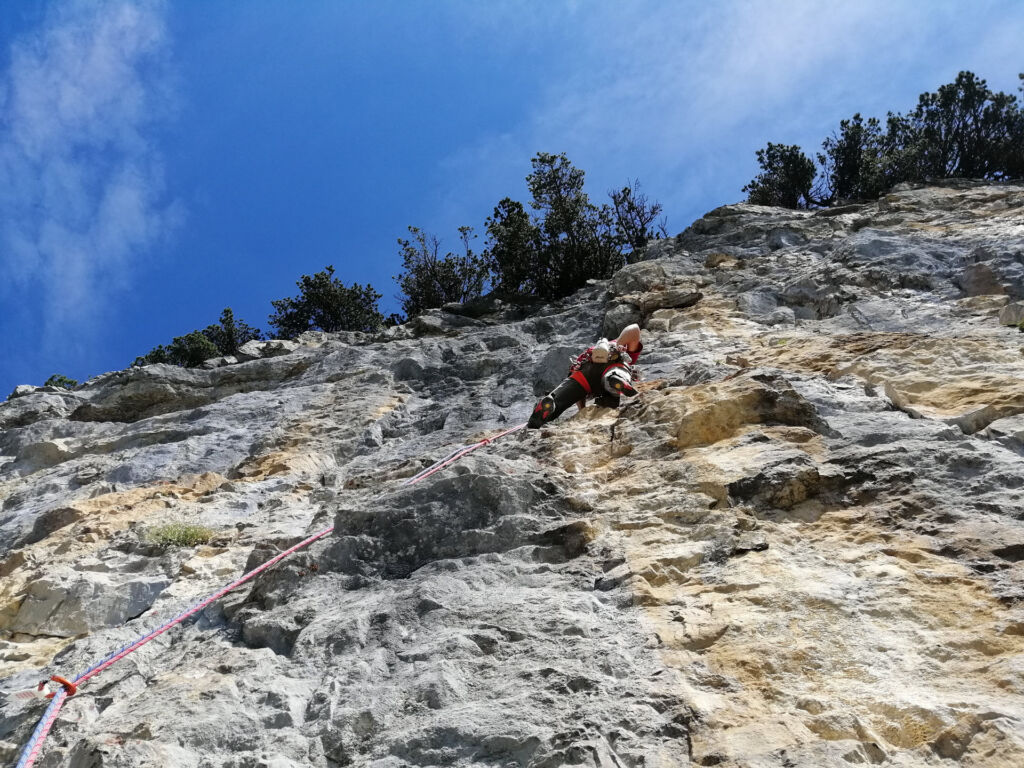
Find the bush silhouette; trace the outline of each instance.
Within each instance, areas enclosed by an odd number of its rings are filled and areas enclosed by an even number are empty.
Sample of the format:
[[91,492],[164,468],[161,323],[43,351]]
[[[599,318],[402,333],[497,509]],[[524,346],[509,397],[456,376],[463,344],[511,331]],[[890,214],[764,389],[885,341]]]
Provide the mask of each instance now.
[[748,193],[748,202],[759,205],[778,206],[790,208],[806,208],[813,204],[811,192],[815,176],[815,167],[813,162],[803,154],[799,146],[768,143],[764,149],[758,150],[756,155],[763,172],[742,189]]
[[44,383],[44,386],[61,388],[70,390],[78,385],[78,381],[60,374],[54,374],[47,379]]
[[260,329],[252,327],[243,321],[234,319],[233,310],[229,307],[223,310],[221,314],[219,324],[211,325],[201,331],[217,348],[221,355],[235,355],[241,346],[252,340],[263,340],[263,335]]
[[401,290],[400,298],[403,311],[408,318],[418,314],[426,309],[438,307],[450,302],[464,302],[481,295],[488,276],[488,267],[485,261],[471,250],[470,241],[474,236],[470,227],[461,227],[459,231],[464,251],[462,256],[448,252],[444,257],[440,256],[440,239],[412,226],[408,228],[410,239],[398,239],[403,270],[395,279]]
[[640,257],[648,239],[656,235],[652,226],[662,208],[641,193],[637,181],[610,194],[613,205],[592,203],[584,188],[585,173],[573,165],[565,155],[540,152],[531,160],[532,172],[525,178],[531,197],[532,216],[522,204],[509,198],[501,199],[486,223],[488,243],[484,256],[491,269],[494,288],[500,294],[530,295],[551,299],[566,296],[586,284],[587,280],[608,278],[623,265]]
[[384,319],[377,306],[381,296],[368,284],[364,286],[354,283],[347,287],[334,275],[335,269],[329,265],[324,270],[313,275],[303,275],[296,284],[301,289],[298,296],[272,301],[275,312],[268,321],[279,337],[291,339],[308,330],[319,330],[328,332],[349,331],[373,332],[383,327]]
[[137,357],[131,365],[136,366],[160,363],[189,367],[194,367],[211,358],[235,354],[240,346],[250,340],[263,338],[261,331],[240,320],[236,321],[231,308],[225,308],[220,315],[220,323],[173,339],[169,345],[159,345],[143,356]]
[[763,172],[742,189],[752,203],[794,208],[832,205],[843,202],[875,199],[897,183],[949,178],[970,178],[1000,180],[1024,178],[1024,112],[1014,95],[992,91],[985,81],[969,71],[961,71],[954,82],[939,87],[935,93],[922,93],[915,108],[906,114],[888,113],[884,129],[878,118],[863,119],[860,113],[840,122],[838,131],[823,141],[822,152],[817,155],[819,169],[796,145],[770,144],[756,153]]

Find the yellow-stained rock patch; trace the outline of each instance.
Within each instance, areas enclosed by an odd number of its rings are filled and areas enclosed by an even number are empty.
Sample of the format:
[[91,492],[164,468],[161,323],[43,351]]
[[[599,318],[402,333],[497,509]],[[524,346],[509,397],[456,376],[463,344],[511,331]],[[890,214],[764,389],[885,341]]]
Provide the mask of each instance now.
[[[992,597],[986,584],[958,563],[927,553],[923,542],[880,535],[868,513],[836,512],[813,524],[791,523],[774,529],[772,548],[721,564],[713,584],[694,579],[678,588],[673,603],[685,602],[686,609],[648,604],[647,614],[662,638],[665,659],[679,670],[701,712],[706,748],[741,762],[815,738],[855,740],[884,752],[934,747],[960,719],[999,713],[1004,717],[1022,717],[1024,708],[1017,692],[1024,681],[1024,638],[1006,632],[1006,608]],[[781,710],[793,712],[804,727],[767,734],[754,753],[733,743],[731,732],[737,727],[754,728]],[[728,627],[702,648],[692,638],[708,633],[707,625]],[[687,669],[695,664],[707,667],[715,684],[694,678]],[[1017,664],[1015,674],[1003,662]],[[1024,761],[1024,748],[1015,757]]]
[[[759,382],[741,375],[724,382],[646,392],[640,415],[627,421],[614,412],[591,409],[559,423],[559,440],[550,442],[553,460],[575,475],[577,496],[593,511],[600,542],[624,555],[625,561],[604,575],[631,592],[693,712],[691,747],[694,762],[730,766],[769,765],[784,750],[793,755],[834,742],[846,761],[879,763],[896,756],[910,764],[924,764],[938,755],[965,765],[1017,766],[1024,763],[1024,739],[1014,732],[1024,717],[1024,622],[1011,620],[985,580],[955,561],[932,553],[931,541],[884,527],[873,508],[838,509],[811,498],[795,504],[785,522],[760,521],[741,508],[727,508],[729,484],[791,454],[812,467],[825,465],[829,453],[821,436],[805,426],[770,424],[758,400]],[[672,436],[676,452],[655,458],[613,450],[614,443],[632,444],[631,431],[653,427]],[[716,540],[730,529],[768,537],[768,549],[718,557]],[[879,350],[880,339],[862,338],[850,345],[866,354]],[[969,762],[986,753],[990,762]],[[838,367],[845,350],[834,350]]]
[[679,387],[647,394],[642,421],[659,425],[670,425],[677,449],[683,450],[696,446],[713,444],[748,430],[750,426],[773,422],[799,426],[812,420],[814,416],[811,409],[802,405],[794,393],[787,401],[787,394],[745,373],[724,380],[688,387]]
[[957,424],[970,433],[999,418],[1024,412],[1024,358],[1020,345],[1010,344],[998,336],[948,337],[893,333],[861,333],[806,337],[772,333],[761,336],[742,357],[742,364],[750,366],[763,365],[804,372],[820,373],[834,379],[853,374],[872,384],[881,386],[895,404],[923,416]]

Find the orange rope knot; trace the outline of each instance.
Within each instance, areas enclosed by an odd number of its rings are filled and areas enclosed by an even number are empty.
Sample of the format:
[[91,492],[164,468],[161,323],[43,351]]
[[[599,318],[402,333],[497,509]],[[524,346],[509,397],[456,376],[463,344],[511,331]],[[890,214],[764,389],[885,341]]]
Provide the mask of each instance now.
[[[64,687],[68,696],[74,696],[77,692],[77,685],[66,679],[60,676],[54,675],[47,681],[43,681],[39,683],[38,690],[43,691],[50,681],[56,682]],[[44,698],[51,699],[55,696],[55,692],[49,692]]]

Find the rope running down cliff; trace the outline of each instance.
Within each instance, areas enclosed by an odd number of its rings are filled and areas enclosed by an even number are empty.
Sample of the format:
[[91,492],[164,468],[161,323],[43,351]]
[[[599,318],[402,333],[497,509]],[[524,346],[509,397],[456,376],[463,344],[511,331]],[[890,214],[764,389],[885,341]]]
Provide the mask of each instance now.
[[[20,758],[13,768],[30,768],[39,756],[46,738],[55,722],[66,699],[77,692],[78,687],[104,670],[205,608],[217,600],[292,554],[333,532],[335,526],[330,526],[308,537],[208,596],[154,629],[105,657],[70,681],[55,675],[49,679],[61,686],[53,693],[48,706],[33,733],[23,749]],[[403,483],[403,487],[416,484],[474,451],[525,427],[523,423],[491,437],[460,447]]]

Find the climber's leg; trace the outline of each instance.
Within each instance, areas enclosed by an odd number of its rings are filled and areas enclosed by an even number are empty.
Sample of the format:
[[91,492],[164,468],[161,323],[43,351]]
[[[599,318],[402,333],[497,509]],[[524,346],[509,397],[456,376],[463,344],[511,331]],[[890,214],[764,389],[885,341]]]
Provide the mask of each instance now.
[[581,384],[572,378],[568,378],[564,381],[549,394],[538,402],[527,424],[528,428],[535,429],[545,423],[555,419],[571,405],[576,402],[585,399],[587,393]]

